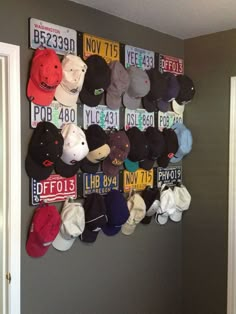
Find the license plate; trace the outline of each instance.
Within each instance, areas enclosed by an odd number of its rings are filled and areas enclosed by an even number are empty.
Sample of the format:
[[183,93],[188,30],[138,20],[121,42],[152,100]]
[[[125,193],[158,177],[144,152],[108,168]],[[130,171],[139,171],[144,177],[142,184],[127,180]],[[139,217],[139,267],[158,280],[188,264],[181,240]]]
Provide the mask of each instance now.
[[77,54],[77,33],[75,30],[64,27],[54,24],[33,18],[30,18],[30,47],[35,49],[41,46],[48,48],[54,49],[59,55],[64,55],[68,53]]
[[119,42],[117,42],[98,37],[85,33],[83,35],[83,57],[85,61],[90,55],[92,55],[97,54],[105,59],[107,63],[111,63],[110,62],[115,60],[119,61],[120,59],[120,49]]
[[138,169],[138,170],[134,172],[130,172],[126,170],[124,170],[123,175],[123,188],[124,192],[127,192],[131,190],[140,191],[144,190],[147,186],[153,186],[154,178],[154,173],[153,169],[152,169],[148,171],[142,169]]
[[102,172],[98,172],[95,174],[83,173],[83,196],[85,197],[90,194],[93,193],[98,193],[102,195],[106,195],[110,190],[114,189],[118,190],[119,188],[119,175],[118,175],[111,177],[106,175]]
[[62,106],[59,102],[55,101],[54,101],[48,106],[41,106],[37,105],[32,102],[31,103],[31,127],[35,129],[39,121],[45,121],[53,123],[58,129],[62,128],[63,124],[72,123],[77,124],[77,106],[73,107],[68,107]]
[[177,167],[172,167],[164,168],[158,167],[157,176],[157,180],[158,184],[157,184],[159,188],[163,185],[161,184],[167,184],[168,186],[172,186],[176,184],[177,183],[181,183],[182,181],[182,166],[175,166]]
[[184,60],[179,58],[177,58],[170,56],[160,54],[159,57],[159,71],[163,73],[164,72],[170,72],[177,75],[180,74],[184,74]]
[[159,130],[163,131],[163,128],[171,128],[171,126],[175,123],[183,123],[183,114],[176,114],[176,113],[171,111],[165,112],[158,111],[158,126]]
[[155,66],[155,54],[153,51],[145,50],[147,49],[138,48],[133,46],[125,45],[125,67],[127,68],[132,65],[143,69],[144,70],[145,70],[156,67]]
[[42,200],[49,203],[54,202],[60,201],[64,201],[68,197],[77,198],[77,175],[69,178],[65,178],[55,174],[49,176],[46,180],[38,181],[32,178],[31,181],[31,195],[32,205],[36,205]]
[[144,131],[147,127],[151,126],[154,127],[155,125],[154,112],[147,112],[146,110],[142,109],[131,110],[127,108],[125,110],[125,130],[127,130],[132,127],[136,126],[137,127],[142,131]]
[[119,115],[119,109],[117,110],[112,110],[105,106],[101,105],[99,105],[95,107],[91,107],[84,105],[83,108],[83,129],[87,129],[89,125],[95,124],[99,124],[98,125],[105,130],[109,130],[107,129],[114,128],[119,129],[120,122]]

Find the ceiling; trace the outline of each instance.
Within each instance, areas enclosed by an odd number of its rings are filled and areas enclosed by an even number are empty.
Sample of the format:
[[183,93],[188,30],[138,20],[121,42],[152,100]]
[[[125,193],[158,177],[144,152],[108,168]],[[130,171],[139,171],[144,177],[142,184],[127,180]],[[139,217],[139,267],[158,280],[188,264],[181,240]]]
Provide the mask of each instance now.
[[236,27],[236,0],[131,0],[127,1],[121,0],[71,0],[73,1],[99,10],[121,18],[153,29],[173,36],[182,39],[186,39],[216,32],[232,29]]

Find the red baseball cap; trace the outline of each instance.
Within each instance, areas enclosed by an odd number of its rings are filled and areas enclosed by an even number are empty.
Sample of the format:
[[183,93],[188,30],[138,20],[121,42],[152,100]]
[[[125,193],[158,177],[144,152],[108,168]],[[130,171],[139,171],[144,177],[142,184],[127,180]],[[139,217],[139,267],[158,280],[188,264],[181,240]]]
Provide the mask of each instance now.
[[26,246],[26,250],[29,256],[34,257],[40,257],[46,254],[47,251],[59,232],[61,223],[61,219],[60,215],[57,210],[57,208],[53,205],[49,206],[48,204],[41,204],[36,210],[33,217]]
[[56,88],[60,83],[62,79],[62,66],[59,58],[54,50],[46,48],[44,49],[38,48],[35,52],[32,61],[30,73],[30,77],[28,82],[27,91],[27,97],[37,105],[47,106],[51,104],[55,94]]

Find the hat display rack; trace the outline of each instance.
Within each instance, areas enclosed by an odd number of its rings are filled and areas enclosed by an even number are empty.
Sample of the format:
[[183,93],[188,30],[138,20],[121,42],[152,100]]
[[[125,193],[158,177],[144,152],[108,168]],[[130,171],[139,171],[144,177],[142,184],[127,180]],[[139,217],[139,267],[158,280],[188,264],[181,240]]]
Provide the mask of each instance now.
[[[33,130],[26,155],[25,164],[26,172],[30,179],[32,196],[37,188],[32,184],[43,184],[48,180],[52,182],[51,176],[64,179],[57,184],[63,207],[59,216],[57,208],[49,203],[55,203],[59,200],[52,195],[40,198],[41,195],[35,196],[32,205],[38,204],[33,216],[26,247],[27,253],[33,257],[43,256],[51,245],[59,251],[67,251],[78,237],[82,242],[94,243],[101,231],[108,236],[113,236],[121,232],[124,236],[133,234],[138,224],[149,224],[152,220],[161,225],[167,224],[168,220],[175,222],[181,221],[183,213],[190,207],[191,197],[187,189],[182,183],[182,177],[162,182],[158,173],[160,169],[166,170],[179,164],[182,172],[182,159],[192,151],[192,132],[181,122],[174,123],[169,127],[159,128],[158,112],[166,113],[170,111],[181,116],[196,92],[193,82],[187,75],[167,71],[160,67],[160,55],[154,51],[153,65],[146,69],[135,65],[127,65],[125,57],[125,44],[119,43],[119,60],[111,60],[108,64],[103,56],[95,53],[84,58],[84,34],[77,30],[77,54],[66,52],[62,58],[52,49],[40,44],[34,51],[30,66],[30,73],[26,89],[27,97],[34,105],[46,108],[55,100],[69,112],[70,108],[77,107],[77,123],[68,122],[59,127],[46,119],[41,119]],[[90,124],[87,128],[83,128],[83,112],[84,104],[89,107],[106,106],[110,111],[118,109],[119,127],[109,126],[105,129],[98,124]],[[154,124],[141,131],[137,124],[127,129],[124,122],[126,108],[133,111],[143,109],[154,116]],[[131,185],[127,190],[124,186],[124,174],[129,173],[131,178],[141,169],[143,174],[151,172],[152,180],[140,179],[142,187]],[[93,184],[98,189],[91,189],[86,195],[84,188]],[[103,188],[99,184],[103,180],[109,183],[108,189]],[[75,188],[74,193],[69,193],[70,183]],[[93,182],[93,175],[97,177]]]

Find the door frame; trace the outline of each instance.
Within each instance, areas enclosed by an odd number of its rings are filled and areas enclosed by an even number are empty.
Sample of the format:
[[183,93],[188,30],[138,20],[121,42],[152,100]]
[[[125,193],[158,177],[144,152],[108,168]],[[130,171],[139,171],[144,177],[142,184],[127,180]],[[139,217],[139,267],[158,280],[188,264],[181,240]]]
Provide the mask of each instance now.
[[4,200],[6,207],[5,211],[6,215],[6,219],[3,220],[6,222],[5,231],[5,237],[4,254],[7,254],[5,267],[3,275],[8,272],[11,274],[11,283],[6,285],[8,291],[3,291],[6,314],[20,314],[21,310],[20,297],[21,251],[21,121],[20,84],[20,47],[15,45],[4,43],[0,43],[0,56],[6,57],[6,70],[7,74],[6,83],[7,90],[5,106],[3,107],[4,115],[4,122],[3,124],[6,129],[5,135],[3,134],[6,145],[5,155],[7,159],[5,163],[5,169],[3,175],[3,179],[5,183],[5,200]]
[[227,314],[236,314],[236,77],[231,77],[230,82],[230,113],[229,134],[229,164],[228,187],[228,268],[227,307]]

